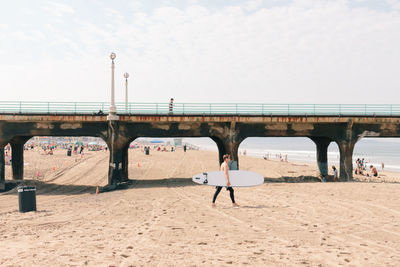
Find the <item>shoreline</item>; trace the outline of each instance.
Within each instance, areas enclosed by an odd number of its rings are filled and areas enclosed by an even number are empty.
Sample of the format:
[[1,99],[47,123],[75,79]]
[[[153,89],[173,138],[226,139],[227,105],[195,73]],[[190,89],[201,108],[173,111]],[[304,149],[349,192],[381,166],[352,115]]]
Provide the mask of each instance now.
[[[369,171],[370,176],[362,175],[358,175],[354,174],[354,163],[353,165],[353,177],[354,181],[371,182],[384,182],[382,183],[388,182],[390,183],[395,182],[400,182],[400,172],[390,171],[378,171],[378,177],[373,177]],[[306,166],[315,170],[315,177],[318,177],[319,172],[318,172],[316,163],[303,162],[295,161],[288,160],[287,162],[276,159],[272,159],[266,160],[250,155],[239,155],[239,163],[244,158],[250,158],[254,160],[269,161],[278,163],[290,163],[294,166]],[[330,165],[328,168],[328,175],[331,179],[333,176],[333,171]],[[340,174],[340,166],[335,165],[339,172]]]
[[[289,159],[295,161],[299,162],[303,162],[313,164],[316,162],[316,153],[315,148],[311,149],[303,147],[296,150],[289,149],[283,144],[281,145],[285,148],[279,149],[275,148],[277,147],[254,148],[254,143],[251,147],[244,145],[239,148],[239,154],[243,154],[244,151],[247,151],[247,155],[262,158],[264,155],[269,154],[271,159],[274,159],[276,154],[277,155],[281,154],[283,156],[288,155]],[[383,155],[378,156],[378,154],[364,154],[359,151],[353,153],[353,166],[357,158],[365,158],[367,164],[375,166],[381,172],[381,163],[384,162],[385,164],[385,171],[394,172],[400,172],[400,158],[386,155],[385,153],[379,152]],[[330,150],[328,153],[328,161],[329,165],[333,165],[338,166],[340,162],[339,155],[339,151],[333,150],[335,151]],[[196,144],[200,149],[210,151],[217,151],[216,147],[210,144],[208,145],[202,145]],[[365,151],[364,147],[361,151]],[[263,147],[261,143],[261,147]]]
[[[353,163],[353,179],[356,181],[361,181],[366,182],[364,181],[377,182],[400,182],[400,171],[384,170],[383,172],[379,167],[378,172],[378,177],[359,175],[354,174],[355,166],[355,161]],[[268,160],[263,159],[262,156],[256,156],[247,151],[247,155],[243,155],[243,148],[239,154],[239,164],[240,168],[243,168],[242,161],[241,159],[245,159],[246,158],[264,162],[264,161],[268,162],[285,163],[285,161],[281,161],[271,156]],[[288,163],[292,163],[295,166],[306,166],[314,170],[316,174],[312,175],[308,172],[303,176],[313,176],[318,177],[319,173],[317,169],[316,158],[314,163],[309,161],[300,161],[292,160],[288,156]],[[333,172],[331,166],[333,165],[337,168],[340,174],[340,165],[338,161],[338,164],[334,164],[329,165],[328,170],[328,176],[333,177]],[[199,146],[199,151],[205,151],[209,152],[218,153],[218,152],[212,149],[208,148],[203,148]],[[284,159],[284,154],[282,154],[282,155]],[[353,158],[354,161],[356,160]]]

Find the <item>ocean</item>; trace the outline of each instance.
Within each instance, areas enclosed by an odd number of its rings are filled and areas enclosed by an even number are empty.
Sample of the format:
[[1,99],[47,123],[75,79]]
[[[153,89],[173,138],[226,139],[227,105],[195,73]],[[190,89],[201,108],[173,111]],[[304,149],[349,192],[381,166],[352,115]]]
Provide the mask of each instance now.
[[[309,163],[316,163],[316,151],[315,144],[309,138],[297,137],[254,137],[245,139],[241,144],[239,148],[239,153],[243,154],[246,150],[246,154],[250,156],[260,157],[269,154],[270,159],[277,159],[275,156],[281,154],[283,158],[286,154],[289,161]],[[365,138],[356,143],[353,155],[353,161],[354,165],[357,158],[364,158],[368,165],[375,165],[379,171],[381,168],[382,161],[385,166],[385,170],[391,171],[400,172],[400,138]],[[209,138],[184,138],[183,142],[189,143],[199,147],[201,149],[216,151],[218,150],[216,144]],[[339,166],[339,150],[337,144],[332,142],[328,149],[328,162],[329,166],[334,165]]]

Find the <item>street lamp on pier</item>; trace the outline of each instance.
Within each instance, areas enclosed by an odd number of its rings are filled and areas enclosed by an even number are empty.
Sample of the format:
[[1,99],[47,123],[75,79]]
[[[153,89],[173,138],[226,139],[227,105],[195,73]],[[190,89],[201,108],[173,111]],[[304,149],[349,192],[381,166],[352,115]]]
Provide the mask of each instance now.
[[128,111],[128,81],[129,75],[126,71],[126,73],[124,73],[125,83],[125,99],[126,111]]
[[115,67],[114,60],[116,57],[116,55],[113,51],[110,56],[111,60],[112,60],[111,69],[112,70],[111,75],[111,106],[110,104],[109,114],[107,118],[109,120],[118,120],[119,118],[116,114],[115,98],[115,94],[114,77],[114,71]]

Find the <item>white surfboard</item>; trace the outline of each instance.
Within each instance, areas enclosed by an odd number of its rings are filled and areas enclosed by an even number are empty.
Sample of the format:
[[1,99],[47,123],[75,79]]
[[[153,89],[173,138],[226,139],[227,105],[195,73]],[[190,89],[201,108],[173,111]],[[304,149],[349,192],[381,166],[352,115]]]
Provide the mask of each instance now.
[[[232,187],[247,187],[256,186],[264,183],[264,177],[260,174],[251,171],[241,170],[230,170],[229,173],[230,182]],[[206,172],[198,174],[192,177],[193,182],[204,185],[217,186],[227,186],[227,181],[223,172],[224,171],[214,171],[212,172]]]

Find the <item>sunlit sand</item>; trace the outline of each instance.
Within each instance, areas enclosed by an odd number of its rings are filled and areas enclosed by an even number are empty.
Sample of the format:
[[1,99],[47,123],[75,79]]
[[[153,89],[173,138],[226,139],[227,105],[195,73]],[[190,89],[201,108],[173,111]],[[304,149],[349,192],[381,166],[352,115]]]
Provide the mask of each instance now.
[[[122,266],[137,265],[172,266],[248,265],[259,266],[303,265],[308,266],[323,265],[396,266],[400,260],[400,174],[383,172],[379,178],[356,177],[358,181],[347,183],[320,183],[316,177],[317,166],[290,162],[269,161],[242,156],[240,160],[240,169],[259,172],[266,177],[266,183],[257,187],[235,189],[235,197],[240,207],[232,207],[227,190],[223,190],[218,197],[215,208],[210,204],[215,187],[196,185],[191,181],[192,175],[205,171],[217,170],[219,166],[217,153],[205,151],[150,152],[149,157],[139,150],[131,150],[129,156],[129,177],[132,181],[121,189],[96,195],[96,188],[107,185],[107,177],[109,152],[86,152],[82,158],[78,155],[67,157],[65,150],[57,150],[53,156],[44,155],[36,151],[25,151],[25,182],[37,185],[37,212],[19,213],[16,189],[0,194],[0,265],[50,266],[61,265]],[[6,166],[6,178],[11,176],[10,166]]]

